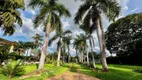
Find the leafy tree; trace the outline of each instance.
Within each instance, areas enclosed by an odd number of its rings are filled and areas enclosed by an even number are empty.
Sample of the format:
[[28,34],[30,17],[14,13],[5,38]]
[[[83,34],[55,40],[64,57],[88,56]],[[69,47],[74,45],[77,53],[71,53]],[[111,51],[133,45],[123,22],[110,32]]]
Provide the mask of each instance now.
[[123,57],[128,60],[126,62],[128,65],[128,63],[133,64],[142,64],[139,60],[141,60],[141,57],[139,56],[142,56],[141,54],[142,50],[141,51],[142,45],[142,36],[141,38],[142,34],[142,13],[138,13],[140,14],[132,14],[118,20],[110,25],[107,32],[106,33],[106,43],[107,41],[106,45],[108,50],[113,54],[117,54],[118,57]]
[[76,24],[83,24],[81,23],[86,24],[90,24],[90,26],[87,25],[87,27],[93,29],[97,29],[98,39],[101,51],[102,63],[102,65],[103,71],[108,71],[108,68],[106,60],[105,44],[105,37],[101,21],[101,15],[99,14],[104,13],[109,20],[113,20],[113,22],[118,15],[119,15],[120,11],[120,7],[119,7],[117,2],[113,0],[83,0],[84,3],[81,5],[77,13],[76,14],[75,18],[74,20]]
[[44,26],[45,36],[44,43],[42,44],[44,44],[42,48],[41,59],[40,57],[40,62],[38,70],[42,70],[44,66],[45,56],[46,56],[46,52],[48,45],[48,37],[50,32],[54,30],[58,27],[62,25],[60,19],[60,17],[64,16],[69,17],[70,17],[70,12],[66,9],[64,5],[60,4],[55,0],[30,0],[30,2],[29,6],[33,8],[38,7],[36,6],[40,7],[39,15],[38,13],[36,17],[34,20],[34,22],[35,28],[41,26],[41,25]]
[[50,39],[49,41],[49,45],[51,45],[52,42],[58,39],[57,45],[58,55],[57,62],[57,66],[60,66],[59,61],[60,61],[61,51],[61,50],[63,46],[63,38],[65,38],[67,34],[73,33],[69,30],[65,31],[64,31],[61,29],[59,29],[55,36]]
[[21,27],[22,25],[22,20],[20,16],[20,12],[16,9],[24,9],[24,4],[25,6],[24,1],[25,0],[4,0],[3,3],[5,4],[1,5],[0,6],[0,29],[1,27],[4,32],[4,35],[8,35],[6,34],[11,35],[14,33],[16,26],[14,23],[16,23],[20,25]]

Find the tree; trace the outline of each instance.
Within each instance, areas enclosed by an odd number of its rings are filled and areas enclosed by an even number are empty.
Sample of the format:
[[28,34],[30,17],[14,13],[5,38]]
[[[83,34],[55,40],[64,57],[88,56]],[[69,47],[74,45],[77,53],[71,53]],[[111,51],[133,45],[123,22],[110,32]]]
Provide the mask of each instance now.
[[43,46],[42,45],[41,41],[43,41],[43,36],[41,36],[38,34],[37,34],[31,38],[35,39],[34,40],[34,43],[36,46],[37,47]]
[[[92,34],[95,29],[93,29],[87,26],[90,26],[90,19],[88,20],[86,19],[82,25],[80,27],[85,33],[87,36],[90,43],[91,51],[93,52],[93,49],[95,45]],[[92,52],[92,57],[93,67],[96,68],[94,56],[94,54]]]
[[78,55],[79,58],[79,62],[83,63],[83,59],[85,51],[86,52],[88,52],[88,47],[86,42],[86,38],[87,38],[85,35],[81,34],[76,36],[78,37],[74,39],[74,43],[73,44],[76,49],[76,50],[80,52]]
[[44,26],[45,36],[44,42],[43,44],[42,51],[41,55],[40,62],[38,70],[42,70],[44,66],[45,56],[46,56],[46,52],[48,45],[48,37],[50,32],[54,30],[59,26],[61,26],[61,24],[60,17],[64,16],[68,17],[70,16],[70,12],[66,9],[64,5],[60,4],[55,0],[31,0],[29,4],[29,6],[33,8],[38,7],[40,7],[40,9],[39,13],[34,20],[34,22],[35,28],[41,26],[41,25]]
[[24,7],[25,3],[24,5],[24,0],[4,0],[3,3],[5,4],[1,5],[0,6],[0,29],[1,27],[4,32],[3,36],[4,35],[12,35],[15,31],[16,26],[15,25],[14,23],[16,23],[20,25],[21,27],[22,25],[22,20],[20,16],[20,12],[16,9],[23,9],[24,11]]
[[63,50],[65,54],[66,50],[67,49],[68,49],[67,56],[67,62],[69,62],[70,56],[70,46],[71,42],[70,42],[72,38],[71,36],[66,36],[68,37],[63,37]]
[[138,13],[140,14],[132,14],[120,19],[113,23],[108,27],[108,31],[106,33],[106,43],[107,49],[111,52],[109,53],[116,54],[117,54],[117,56],[121,61],[121,63],[130,64],[140,64],[138,65],[142,64],[140,60],[141,60],[141,57],[139,56],[142,56],[141,54],[142,50],[141,47],[142,49],[142,36],[141,38],[142,34],[142,13]]
[[70,30],[68,30],[64,32],[63,32],[62,28],[58,30],[55,36],[50,39],[49,42],[49,44],[50,46],[52,42],[58,39],[57,45],[58,55],[57,62],[57,66],[60,66],[60,63],[59,63],[61,55],[61,50],[63,46],[63,38],[66,37],[67,34],[72,33]]
[[74,19],[76,24],[78,24],[85,23],[87,19],[89,22],[90,26],[87,26],[92,29],[97,29],[98,40],[99,42],[101,53],[102,63],[102,67],[103,71],[108,71],[108,68],[106,60],[105,44],[105,38],[103,29],[101,21],[101,12],[104,13],[109,20],[113,20],[113,22],[118,15],[119,15],[120,11],[120,7],[119,7],[117,2],[112,0],[83,0],[84,2],[80,7],[77,13],[76,14],[75,19]]
[[30,48],[34,49],[36,46],[34,43],[35,42],[25,42],[19,41],[17,45],[15,46],[14,51],[17,51],[19,55],[22,55],[26,50]]

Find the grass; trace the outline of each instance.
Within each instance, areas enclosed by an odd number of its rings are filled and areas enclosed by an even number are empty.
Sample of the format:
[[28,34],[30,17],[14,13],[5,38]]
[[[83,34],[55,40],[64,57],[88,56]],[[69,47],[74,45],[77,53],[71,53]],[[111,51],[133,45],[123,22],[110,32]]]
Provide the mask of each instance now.
[[[24,79],[21,80],[43,80],[56,75],[61,74],[67,71],[68,67],[68,64],[67,64],[63,66],[57,67],[52,64],[45,64],[44,68],[45,66],[45,70],[49,71],[47,72],[49,73],[44,72],[41,76],[37,76]],[[36,70],[36,68],[37,70],[36,65],[28,65],[26,66],[25,67],[25,73],[23,74],[26,74]],[[8,80],[8,78],[2,74],[0,72],[0,79],[3,80]],[[13,80],[19,80],[19,77],[21,76],[17,76],[13,78],[11,79]],[[0,67],[0,69],[1,69],[1,68]]]
[[[142,66],[137,66],[123,65],[118,65],[110,64],[109,67],[109,72],[105,72],[105,73],[100,71],[98,72],[93,71],[87,67],[85,67],[82,65],[77,64],[78,69],[83,73],[87,75],[88,75],[99,78],[103,80],[142,80],[142,74],[131,71],[133,70],[131,69],[138,68],[142,67]],[[97,65],[98,68],[101,68],[101,65]]]
[[[45,73],[45,72],[41,75],[43,76],[36,77],[32,77],[25,79],[22,80],[43,80],[56,75],[61,74],[67,71],[69,68],[70,66],[70,71],[74,73],[77,72],[76,66],[78,69],[78,71],[79,69],[81,73],[95,77],[100,78],[102,80],[142,80],[142,75],[141,73],[137,73],[133,71],[131,71],[135,68],[142,68],[142,66],[136,66],[124,65],[120,65],[110,64],[109,67],[109,72],[106,72],[104,73],[100,71],[94,71],[90,69],[89,68],[79,64],[73,65],[75,64],[71,63],[60,67],[57,67],[51,64],[45,64],[45,69],[48,70],[48,74]],[[25,74],[29,73],[37,69],[36,66],[37,65],[28,65],[26,66],[25,67],[25,71],[27,71],[23,74]],[[8,78],[7,77],[0,73],[0,79],[3,80],[8,80]],[[11,79],[13,80],[19,80],[19,77],[21,76],[17,76],[13,78]],[[101,65],[99,64],[98,63],[97,68],[101,68]]]

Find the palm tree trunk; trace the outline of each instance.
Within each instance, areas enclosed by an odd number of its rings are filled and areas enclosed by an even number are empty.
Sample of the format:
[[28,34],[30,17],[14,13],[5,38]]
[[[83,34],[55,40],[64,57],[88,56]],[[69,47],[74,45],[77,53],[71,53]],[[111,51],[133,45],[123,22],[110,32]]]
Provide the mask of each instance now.
[[44,65],[46,54],[47,49],[48,45],[48,35],[49,37],[51,23],[49,22],[48,22],[46,30],[46,34],[43,45],[40,59],[40,63],[38,69],[39,70],[43,70],[44,66]]
[[87,51],[87,65],[89,65],[89,61],[88,50]]
[[76,60],[77,58],[76,63],[78,63],[79,59],[78,61],[79,55],[78,57],[78,52],[77,48],[75,48],[76,50],[76,58],[77,56]]
[[78,63],[78,57],[79,59],[77,49],[75,47],[76,53],[76,63]]
[[68,64],[70,61],[70,55],[69,50],[70,50],[68,45]]
[[102,61],[101,59],[102,63],[102,67],[103,69],[101,70],[105,71],[108,71],[108,66],[107,65],[106,58],[105,45],[105,37],[104,32],[102,28],[101,23],[100,21],[102,20],[98,19],[97,22],[97,26],[98,26],[97,30],[97,34],[100,47],[101,53],[101,57]]
[[93,39],[91,38],[91,34],[90,37],[90,41],[89,39],[91,47],[92,57],[93,67],[96,68],[95,59],[94,60],[93,48],[94,47],[93,43]]
[[79,61],[81,64],[81,53],[79,53]]
[[81,57],[81,61],[83,64],[84,57],[82,56],[84,56],[82,51]]
[[61,52],[61,46],[59,44],[58,55],[57,62],[57,66],[60,66],[60,62]]

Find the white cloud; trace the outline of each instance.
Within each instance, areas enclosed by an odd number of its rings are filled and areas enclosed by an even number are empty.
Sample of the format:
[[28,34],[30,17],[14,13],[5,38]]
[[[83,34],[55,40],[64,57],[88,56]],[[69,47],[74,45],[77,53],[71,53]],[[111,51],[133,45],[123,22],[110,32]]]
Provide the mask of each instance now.
[[25,15],[24,17],[22,13],[21,17],[23,21],[23,26],[21,27],[17,26],[16,31],[13,35],[14,36],[21,36],[25,37],[30,40],[32,40],[32,36],[33,36],[37,33],[41,34],[41,35],[45,34],[43,32],[43,28],[42,27],[38,27],[36,30],[33,26],[33,20],[30,18],[26,18]]
[[140,8],[136,8],[132,10],[128,13],[132,13],[138,10]]

